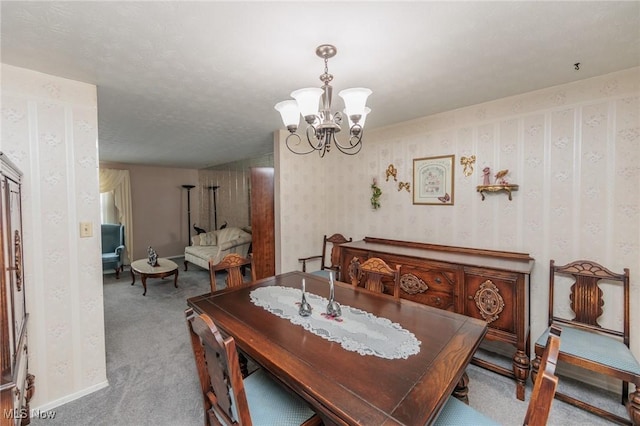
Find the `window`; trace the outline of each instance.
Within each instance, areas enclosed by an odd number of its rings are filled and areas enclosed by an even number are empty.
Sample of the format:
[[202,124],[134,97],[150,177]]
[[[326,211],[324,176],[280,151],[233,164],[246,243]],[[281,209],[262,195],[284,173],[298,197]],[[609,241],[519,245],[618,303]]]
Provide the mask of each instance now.
[[120,223],[118,219],[118,211],[115,205],[114,192],[112,191],[100,193],[101,220],[101,224],[109,223],[116,224]]

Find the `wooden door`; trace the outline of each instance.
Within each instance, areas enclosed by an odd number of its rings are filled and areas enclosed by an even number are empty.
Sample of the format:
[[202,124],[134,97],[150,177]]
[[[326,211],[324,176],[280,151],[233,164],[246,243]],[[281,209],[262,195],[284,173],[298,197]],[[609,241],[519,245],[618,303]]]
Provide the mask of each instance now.
[[256,270],[256,278],[259,279],[275,275],[275,224],[274,201],[274,168],[268,167],[251,168],[251,190],[250,188],[251,206],[252,248],[254,260],[254,266]]

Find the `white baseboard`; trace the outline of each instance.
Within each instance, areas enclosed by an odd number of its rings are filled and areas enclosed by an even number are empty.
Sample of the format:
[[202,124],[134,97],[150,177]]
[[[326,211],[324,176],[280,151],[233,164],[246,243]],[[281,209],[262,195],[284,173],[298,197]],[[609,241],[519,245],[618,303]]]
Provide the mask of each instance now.
[[36,411],[45,412],[53,409],[57,407],[80,398],[90,394],[101,389],[105,388],[109,386],[108,380],[94,385],[77,392],[58,399],[50,402],[38,407],[33,408]]

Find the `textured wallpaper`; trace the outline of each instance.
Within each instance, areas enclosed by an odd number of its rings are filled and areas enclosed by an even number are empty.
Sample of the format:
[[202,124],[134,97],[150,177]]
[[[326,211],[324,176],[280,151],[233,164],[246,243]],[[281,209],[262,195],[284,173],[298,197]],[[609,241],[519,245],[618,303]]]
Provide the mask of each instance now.
[[[97,114],[96,88],[97,87],[2,64],[2,139],[0,148],[24,173],[23,192],[25,283],[27,294],[30,372],[36,375],[36,391],[31,404],[33,408],[49,404],[55,405],[106,385],[105,349],[98,185]],[[79,238],[79,222],[93,222],[93,238]]]
[[[299,269],[297,258],[320,250],[323,233],[340,232],[357,240],[369,236],[469,247],[526,252],[536,260],[531,280],[531,315],[532,337],[536,339],[546,326],[549,259],[561,264],[582,258],[598,261],[615,272],[630,268],[632,287],[632,324],[640,324],[640,153],[640,68],[624,71],[409,121],[395,126],[365,132],[363,150],[358,156],[348,157],[334,150],[321,160],[317,155],[295,156],[282,147],[286,132],[276,132],[276,162],[279,166],[279,189],[278,204],[282,271]],[[390,163],[396,167],[398,181],[412,183],[413,159],[454,154],[455,158],[454,183],[454,205],[413,205],[411,192],[397,190],[397,182],[385,180],[385,171]],[[483,183],[483,167],[490,167],[493,173],[508,168],[507,181],[520,185],[511,202],[505,193],[488,194],[483,202],[475,187]],[[370,183],[376,177],[382,190],[381,208],[375,211],[370,208]],[[473,174],[464,176],[460,157],[476,156]],[[609,309],[602,324],[620,323],[620,311]],[[640,357],[640,341],[636,327],[631,349]]]

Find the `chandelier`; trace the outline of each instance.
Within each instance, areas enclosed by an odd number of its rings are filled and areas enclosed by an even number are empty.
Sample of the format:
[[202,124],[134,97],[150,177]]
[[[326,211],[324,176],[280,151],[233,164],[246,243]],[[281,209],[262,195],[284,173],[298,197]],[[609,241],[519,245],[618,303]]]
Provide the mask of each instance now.
[[[333,75],[328,73],[328,59],[336,56],[337,50],[333,45],[326,44],[319,46],[316,50],[317,56],[324,59],[325,66],[323,74],[319,77],[323,84],[322,88],[305,88],[293,91],[290,96],[296,100],[286,100],[275,105],[275,109],[280,112],[284,124],[290,133],[286,139],[287,148],[296,154],[303,155],[317,151],[321,157],[331,150],[332,141],[338,150],[345,154],[352,155],[356,154],[361,150],[362,144],[363,129],[366,117],[370,110],[365,104],[368,96],[373,92],[366,88],[352,88],[343,90],[338,93],[345,103],[344,115],[347,119],[349,128],[349,140],[342,145],[336,137],[343,123],[343,113],[339,111],[331,113],[333,87],[329,84],[333,79]],[[308,147],[303,142],[301,137],[297,132],[301,115],[307,123],[306,136]]]

